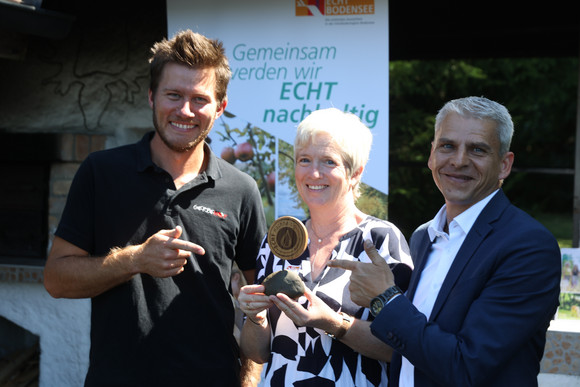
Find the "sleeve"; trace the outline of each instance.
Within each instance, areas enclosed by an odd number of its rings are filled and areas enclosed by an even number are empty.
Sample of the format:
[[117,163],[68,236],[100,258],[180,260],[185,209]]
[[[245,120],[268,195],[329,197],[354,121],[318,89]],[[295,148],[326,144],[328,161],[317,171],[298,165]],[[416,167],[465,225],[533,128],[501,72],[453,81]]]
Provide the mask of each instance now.
[[410,252],[409,246],[404,236],[400,230],[392,224],[390,224],[389,233],[389,239],[388,244],[389,254],[393,257],[398,261],[406,265],[412,269],[413,267],[413,262],[411,257]]
[[236,248],[236,262],[241,270],[248,270],[255,269],[256,265],[256,258],[260,249],[261,243],[266,233],[266,221],[262,202],[258,187],[255,181],[248,177],[251,181],[249,185],[250,187],[247,191],[246,200],[243,201],[242,214],[240,218],[240,229],[239,242]]
[[496,237],[482,246],[487,248],[471,261],[470,274],[463,274],[454,286],[438,316],[431,322],[405,297],[398,297],[388,304],[371,325],[372,333],[407,358],[420,371],[438,384],[467,386],[484,385],[486,378],[495,374],[507,364],[517,362],[527,368],[535,362],[538,368],[543,346],[542,338],[556,310],[558,302],[560,270],[560,251],[554,239],[547,231],[536,227],[525,232],[521,232],[506,241],[505,232],[498,232]]
[[93,237],[94,233],[95,205],[95,194],[92,163],[92,158],[89,156],[80,166],[73,179],[67,198],[60,222],[54,234],[93,255],[95,249]]
[[[409,246],[404,236],[398,228],[393,224],[389,222],[381,220],[374,220],[371,224],[370,231],[363,236],[364,239],[370,238],[375,245],[380,255],[385,258],[392,270],[395,278],[395,282],[404,292],[408,287],[413,268],[413,262],[411,258]],[[368,262],[370,261],[365,252],[361,243],[361,256],[364,256],[364,260]]]
[[375,245],[380,255],[386,258],[388,263],[391,264],[403,263],[413,269],[413,262],[411,258],[409,246],[402,232],[393,224],[387,221],[374,219],[369,225],[369,230],[365,232],[363,238],[365,239],[369,238]]
[[388,253],[396,259],[399,263],[388,263],[393,273],[396,284],[404,293],[408,288],[413,269],[413,261],[412,261],[408,244],[405,238],[399,229],[392,225],[389,230]]

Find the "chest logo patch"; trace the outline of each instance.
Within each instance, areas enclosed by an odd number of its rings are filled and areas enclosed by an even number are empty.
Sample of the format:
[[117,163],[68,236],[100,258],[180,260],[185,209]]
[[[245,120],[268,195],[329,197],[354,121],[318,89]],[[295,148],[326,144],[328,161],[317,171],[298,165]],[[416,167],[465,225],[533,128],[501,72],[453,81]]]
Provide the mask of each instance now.
[[199,205],[193,205],[192,209],[196,211],[198,211],[206,213],[223,219],[227,218],[227,214],[213,209],[211,208]]

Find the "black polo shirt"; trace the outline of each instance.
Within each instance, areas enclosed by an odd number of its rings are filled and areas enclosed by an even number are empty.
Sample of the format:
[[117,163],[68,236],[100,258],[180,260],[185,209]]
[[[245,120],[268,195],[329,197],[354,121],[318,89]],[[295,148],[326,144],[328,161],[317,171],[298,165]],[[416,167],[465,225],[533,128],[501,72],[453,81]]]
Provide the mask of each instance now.
[[206,144],[205,149],[210,155],[206,171],[177,191],[170,175],[152,162],[149,144],[154,133],[149,133],[138,143],[91,154],[80,167],[74,179],[56,235],[96,256],[104,256],[113,247],[139,244],[158,231],[181,225],[183,229],[182,239],[201,245],[206,251],[205,255],[191,257],[182,274],[169,278],[156,278],[143,274],[92,299],[91,356],[86,385],[152,386],[164,385],[173,386],[192,385],[217,386],[236,385],[237,346],[233,336],[234,310],[231,296],[228,291],[232,264],[234,259],[242,270],[255,269],[255,259],[266,228],[261,198],[255,180],[214,155]]

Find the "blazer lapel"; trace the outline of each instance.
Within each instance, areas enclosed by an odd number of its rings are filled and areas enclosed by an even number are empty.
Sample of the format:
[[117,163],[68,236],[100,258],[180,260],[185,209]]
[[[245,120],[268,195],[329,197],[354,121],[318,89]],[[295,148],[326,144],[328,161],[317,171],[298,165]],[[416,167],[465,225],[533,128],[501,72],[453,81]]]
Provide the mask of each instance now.
[[498,219],[506,208],[510,203],[501,189],[489,202],[479,215],[460,248],[446,276],[432,310],[430,317],[430,322],[436,318],[455,284],[463,271],[468,262],[472,259],[475,253],[485,238],[493,229],[492,223]]
[[430,248],[432,244],[430,240],[429,235],[426,228],[425,229],[421,236],[419,243],[419,247],[415,257],[411,257],[414,259],[414,268],[409,284],[408,289],[406,293],[407,298],[412,301],[420,278],[430,252]]

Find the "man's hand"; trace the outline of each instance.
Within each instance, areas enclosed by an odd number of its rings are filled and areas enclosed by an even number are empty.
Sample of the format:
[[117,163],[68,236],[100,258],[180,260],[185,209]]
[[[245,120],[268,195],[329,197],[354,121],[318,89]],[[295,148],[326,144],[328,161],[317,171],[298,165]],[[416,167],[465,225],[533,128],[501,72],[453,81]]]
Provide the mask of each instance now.
[[136,272],[149,274],[152,276],[161,278],[173,276],[183,272],[185,264],[192,253],[199,255],[204,255],[205,251],[201,246],[178,238],[182,235],[182,226],[176,226],[173,230],[161,230],[147,239],[142,245],[134,246],[134,250],[131,253],[132,262]]
[[61,238],[55,237],[44,271],[44,284],[48,292],[55,298],[88,298],[95,297],[112,288],[128,281],[135,275],[139,273],[146,273],[152,276],[161,278],[173,276],[183,272],[185,264],[192,253],[203,255],[205,251],[202,247],[191,242],[179,239],[182,233],[182,228],[178,225],[175,229],[159,231],[142,244],[123,247],[114,248],[105,256],[88,258],[90,253]]
[[380,256],[376,248],[370,240],[364,241],[364,249],[372,263],[344,260],[330,260],[327,266],[340,268],[352,271],[349,288],[352,301],[361,306],[365,307],[369,307],[370,301],[390,287],[395,285],[394,276],[385,259]]

